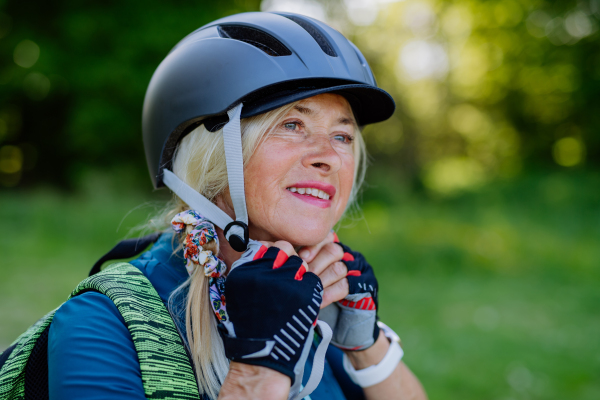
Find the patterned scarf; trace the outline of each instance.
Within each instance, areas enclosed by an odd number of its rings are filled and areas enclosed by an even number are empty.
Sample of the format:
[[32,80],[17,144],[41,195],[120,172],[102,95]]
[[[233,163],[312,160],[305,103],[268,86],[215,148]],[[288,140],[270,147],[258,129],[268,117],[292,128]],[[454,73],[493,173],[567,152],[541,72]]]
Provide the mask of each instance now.
[[219,321],[223,322],[228,321],[224,292],[225,273],[227,268],[224,262],[208,250],[202,250],[202,246],[214,239],[216,243],[216,247],[219,247],[218,237],[213,224],[199,213],[193,210],[187,210],[178,214],[172,219],[171,224],[176,233],[180,233],[185,232],[186,225],[193,225],[193,230],[184,238],[184,257],[186,260],[186,268],[190,276],[193,274],[197,266],[202,266],[204,270],[204,275],[209,278],[209,289],[211,305],[215,314]]

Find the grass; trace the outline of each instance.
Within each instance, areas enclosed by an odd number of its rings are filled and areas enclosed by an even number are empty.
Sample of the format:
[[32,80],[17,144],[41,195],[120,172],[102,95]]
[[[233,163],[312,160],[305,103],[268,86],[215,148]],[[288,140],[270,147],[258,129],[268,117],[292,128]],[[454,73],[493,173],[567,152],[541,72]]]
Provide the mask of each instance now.
[[[422,381],[431,399],[578,399],[600,399],[600,229],[600,179],[592,175],[529,175],[512,182],[498,184],[450,199],[437,199],[404,191],[380,173],[371,178],[372,186],[364,195],[363,217],[340,228],[339,237],[354,249],[360,249],[375,268],[380,284],[380,317],[402,336],[406,362]],[[0,193],[0,348],[5,347],[41,315],[60,304],[87,272],[96,259],[155,211],[153,206],[142,206],[150,197],[97,185],[72,196],[49,191]]]

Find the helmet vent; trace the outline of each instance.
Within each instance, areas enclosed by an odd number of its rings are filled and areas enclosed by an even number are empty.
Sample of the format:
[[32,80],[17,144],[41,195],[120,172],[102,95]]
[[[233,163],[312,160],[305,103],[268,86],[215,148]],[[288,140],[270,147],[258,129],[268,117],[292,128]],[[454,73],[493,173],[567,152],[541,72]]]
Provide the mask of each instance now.
[[274,57],[291,55],[292,53],[286,46],[274,37],[265,32],[251,27],[236,25],[222,25],[218,27],[218,31],[221,37],[242,41],[258,48],[269,55]]
[[294,15],[287,15],[283,14],[281,15],[293,21],[299,25],[304,29],[311,35],[321,48],[324,53],[332,57],[337,57],[337,54],[332,46],[328,40],[319,29],[310,22],[305,19],[299,17]]

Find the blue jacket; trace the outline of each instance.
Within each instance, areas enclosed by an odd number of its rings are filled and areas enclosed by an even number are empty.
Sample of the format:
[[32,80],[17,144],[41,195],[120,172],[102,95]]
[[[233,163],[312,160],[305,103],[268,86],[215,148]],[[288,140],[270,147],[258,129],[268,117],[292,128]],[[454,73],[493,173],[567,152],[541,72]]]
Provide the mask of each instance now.
[[[86,292],[64,303],[56,313],[50,328],[48,346],[49,390],[50,400],[63,399],[145,399],[139,363],[132,339],[122,317],[116,307],[108,297],[95,292]],[[172,234],[163,234],[153,248],[130,263],[140,269],[153,285],[166,306],[170,293],[188,278],[181,253],[173,255]],[[342,366],[342,352],[331,345],[328,350],[325,368],[322,380],[318,387],[310,396],[310,400],[351,400],[364,398],[362,390],[349,379]],[[304,384],[310,375],[314,350],[314,345],[305,368]],[[180,331],[185,335],[185,327],[180,325]]]

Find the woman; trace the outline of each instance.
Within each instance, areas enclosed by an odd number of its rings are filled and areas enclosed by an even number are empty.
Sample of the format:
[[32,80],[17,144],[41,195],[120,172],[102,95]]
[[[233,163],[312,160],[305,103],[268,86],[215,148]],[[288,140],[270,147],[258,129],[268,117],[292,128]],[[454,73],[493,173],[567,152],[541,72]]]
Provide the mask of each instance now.
[[[419,383],[400,361],[402,353],[389,330],[376,323],[377,283],[372,270],[361,255],[340,244],[331,230],[352,202],[364,176],[365,152],[358,127],[389,118],[395,107],[389,95],[376,87],[374,78],[362,54],[338,32],[316,20],[295,14],[245,13],[218,20],[190,34],[173,49],[154,74],[145,99],[143,125],[146,154],[154,187],[168,186],[176,195],[174,205],[166,212],[176,233],[164,232],[153,249],[132,262],[148,278],[171,313],[188,350],[202,398],[236,399],[345,398],[390,399],[425,398]],[[132,337],[115,305],[103,294],[88,292],[68,300],[56,313],[49,332],[48,357],[50,398],[145,398],[148,393]],[[331,339],[325,363],[323,353]]]

